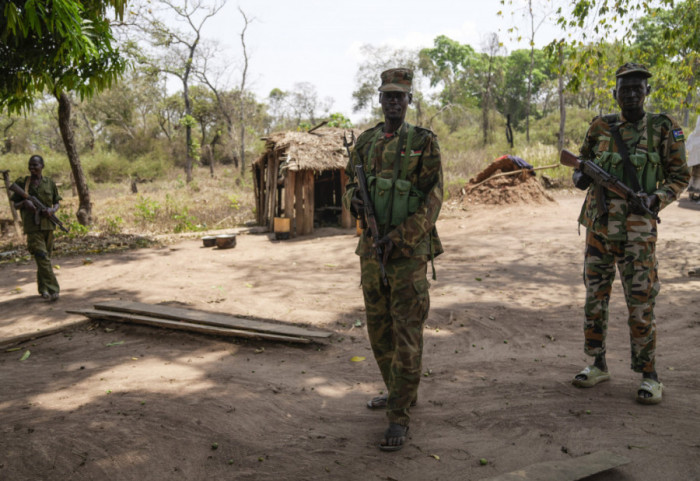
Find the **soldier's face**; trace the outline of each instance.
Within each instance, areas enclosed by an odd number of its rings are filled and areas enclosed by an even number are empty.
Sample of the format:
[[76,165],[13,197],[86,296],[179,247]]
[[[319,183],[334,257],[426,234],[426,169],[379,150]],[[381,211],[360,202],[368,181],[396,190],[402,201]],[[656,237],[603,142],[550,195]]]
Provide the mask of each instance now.
[[40,161],[36,160],[30,160],[28,163],[28,169],[31,175],[35,177],[40,177],[43,169],[43,166]]
[[380,102],[385,119],[391,121],[402,121],[405,117],[408,106],[411,100],[411,94],[409,93],[397,91],[392,91],[390,92],[382,92],[380,95]]
[[635,112],[642,111],[646,97],[648,93],[648,86],[646,78],[637,76],[626,76],[618,79],[615,91],[615,98],[622,111]]

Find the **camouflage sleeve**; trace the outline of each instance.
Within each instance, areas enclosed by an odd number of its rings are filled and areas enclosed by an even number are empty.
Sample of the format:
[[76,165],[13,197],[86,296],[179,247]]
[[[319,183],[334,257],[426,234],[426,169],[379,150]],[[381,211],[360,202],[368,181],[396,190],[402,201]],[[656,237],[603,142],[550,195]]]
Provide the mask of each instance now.
[[664,116],[671,122],[664,122],[661,127],[661,140],[659,148],[659,152],[664,173],[664,180],[655,192],[659,199],[659,209],[662,209],[677,199],[688,186],[690,177],[690,170],[687,165],[684,136],[680,125],[670,117]]
[[580,149],[580,157],[585,160],[593,160],[596,156],[595,146],[598,142],[598,138],[603,127],[601,124],[602,120],[598,117],[595,117],[591,122],[583,142]]
[[426,136],[421,159],[422,165],[417,184],[417,188],[425,194],[425,201],[414,214],[410,216],[388,234],[394,245],[403,250],[413,251],[418,244],[428,235],[435,225],[442,205],[443,197],[443,178],[440,149],[435,135],[431,133]]

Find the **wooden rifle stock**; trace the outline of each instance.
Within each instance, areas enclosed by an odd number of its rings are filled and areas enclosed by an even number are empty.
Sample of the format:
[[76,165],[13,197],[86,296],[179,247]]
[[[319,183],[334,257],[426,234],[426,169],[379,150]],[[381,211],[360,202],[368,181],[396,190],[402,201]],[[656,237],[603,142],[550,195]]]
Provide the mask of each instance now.
[[658,212],[655,212],[649,208],[646,202],[647,197],[645,193],[636,193],[619,179],[606,171],[592,161],[582,160],[572,152],[566,149],[562,149],[560,156],[560,164],[578,169],[591,178],[593,182],[604,187],[624,199],[628,202],[652,217],[660,223]]

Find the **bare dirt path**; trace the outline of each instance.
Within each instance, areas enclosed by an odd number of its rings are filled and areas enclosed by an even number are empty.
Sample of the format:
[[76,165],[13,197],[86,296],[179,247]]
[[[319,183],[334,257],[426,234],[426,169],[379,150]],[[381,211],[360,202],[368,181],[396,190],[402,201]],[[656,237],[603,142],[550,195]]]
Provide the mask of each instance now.
[[[667,390],[662,405],[645,407],[633,401],[639,378],[630,371],[626,310],[619,281],[614,285],[608,357],[613,379],[591,390],[576,390],[568,381],[588,360],[582,353],[582,237],[577,235],[576,219],[582,199],[581,194],[559,192],[554,203],[444,209],[438,227],[447,252],[436,261],[438,280],[431,285],[431,313],[425,329],[424,374],[406,448],[397,453],[382,453],[375,447],[385,427],[385,414],[366,410],[364,402],[383,388],[362,326],[364,318],[353,232],[322,228],[315,236],[280,242],[263,235],[240,235],[235,250],[202,249],[200,241],[189,239],[163,248],[97,256],[86,266],[80,258],[56,259],[63,294],[58,304],[45,303],[35,295],[33,264],[0,265],[0,339],[81,319],[64,311],[112,299],[181,305],[204,310],[270,318],[334,330],[332,342],[304,347],[262,342],[238,342],[153,328],[109,323],[90,323],[0,351],[0,479],[17,480],[251,479],[300,480],[481,480],[542,461],[563,460],[604,449],[629,457],[633,463],[589,479],[594,480],[700,480],[700,278],[686,276],[689,268],[700,266],[700,208],[685,199],[663,211],[658,249],[662,289],[657,308],[659,332],[658,367]],[[352,356],[365,356],[365,362],[350,362]],[[31,357],[18,361],[28,349]]]

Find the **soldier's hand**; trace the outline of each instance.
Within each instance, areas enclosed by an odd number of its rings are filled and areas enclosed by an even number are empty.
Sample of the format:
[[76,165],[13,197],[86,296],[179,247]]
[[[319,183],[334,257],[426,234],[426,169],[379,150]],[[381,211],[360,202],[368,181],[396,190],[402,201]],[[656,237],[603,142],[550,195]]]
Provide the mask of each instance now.
[[361,216],[364,211],[364,203],[359,191],[359,189],[356,189],[353,194],[351,201],[351,205],[355,215],[357,217]]
[[593,181],[593,179],[579,169],[575,169],[572,178],[575,187],[582,190],[586,190],[590,185]]
[[35,212],[37,209],[33,202],[30,200],[24,200],[22,204],[22,208],[27,210],[31,212]]
[[[649,195],[643,193],[639,195],[640,199],[644,206],[652,212],[656,212],[658,209],[659,199],[657,195],[653,194]],[[629,209],[630,213],[638,215],[643,215],[647,214],[644,209],[635,204],[631,204]]]
[[393,242],[388,236],[384,236],[377,242],[375,247],[381,248],[383,254],[382,261],[383,264],[386,265],[394,246]]

